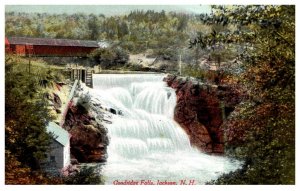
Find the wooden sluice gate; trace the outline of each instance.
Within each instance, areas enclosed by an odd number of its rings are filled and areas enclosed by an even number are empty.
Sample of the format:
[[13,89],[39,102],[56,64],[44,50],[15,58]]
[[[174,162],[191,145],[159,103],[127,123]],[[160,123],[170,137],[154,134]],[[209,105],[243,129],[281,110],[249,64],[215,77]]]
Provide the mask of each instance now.
[[93,84],[93,80],[92,76],[95,71],[93,68],[80,66],[71,66],[73,67],[69,67],[66,69],[70,71],[71,79],[73,81],[78,80],[86,84],[87,86],[92,88]]

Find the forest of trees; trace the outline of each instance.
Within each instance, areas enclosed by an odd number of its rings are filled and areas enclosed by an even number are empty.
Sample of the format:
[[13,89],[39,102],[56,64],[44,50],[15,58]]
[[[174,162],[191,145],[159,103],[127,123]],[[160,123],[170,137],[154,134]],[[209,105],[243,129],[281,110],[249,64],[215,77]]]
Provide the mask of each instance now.
[[6,21],[5,36],[41,37],[92,40],[105,40],[119,45],[123,48],[133,53],[139,53],[149,49],[155,49],[155,51],[160,52],[167,48],[171,47],[176,48],[185,46],[189,38],[195,36],[197,31],[202,27],[201,23],[197,22],[197,17],[193,15],[177,13],[173,12],[169,13],[162,11],[161,12],[137,10],[123,16],[114,16],[106,17],[102,14],[98,15],[92,14],[88,15],[79,13],[69,15],[67,14],[60,14],[20,13],[10,12],[6,13]]

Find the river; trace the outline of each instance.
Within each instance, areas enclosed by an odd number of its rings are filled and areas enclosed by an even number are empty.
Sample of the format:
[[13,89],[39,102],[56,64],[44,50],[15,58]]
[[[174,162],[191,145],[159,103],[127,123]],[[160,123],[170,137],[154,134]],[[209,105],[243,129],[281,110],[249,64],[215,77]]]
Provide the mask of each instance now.
[[241,163],[223,156],[214,156],[203,153],[190,145],[189,137],[184,131],[173,119],[176,102],[176,96],[175,91],[167,86],[163,79],[166,74],[97,74],[93,76],[93,95],[99,97],[109,108],[113,108],[116,114],[112,116],[112,124],[106,124],[110,141],[108,148],[108,159],[101,172],[105,180],[105,184],[137,184],[141,185],[158,184],[205,184],[205,182],[216,179],[222,174],[235,170],[240,167]]

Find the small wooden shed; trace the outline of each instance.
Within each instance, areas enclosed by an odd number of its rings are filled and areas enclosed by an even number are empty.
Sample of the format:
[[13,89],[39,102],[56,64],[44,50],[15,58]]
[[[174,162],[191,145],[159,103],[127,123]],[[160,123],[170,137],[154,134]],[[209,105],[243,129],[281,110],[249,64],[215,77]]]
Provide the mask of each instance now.
[[47,156],[47,158],[45,162],[49,164],[49,166],[53,166],[59,169],[66,167],[70,164],[70,136],[68,132],[54,122],[50,122],[47,127],[47,132],[52,134],[54,136],[52,140],[50,153]]

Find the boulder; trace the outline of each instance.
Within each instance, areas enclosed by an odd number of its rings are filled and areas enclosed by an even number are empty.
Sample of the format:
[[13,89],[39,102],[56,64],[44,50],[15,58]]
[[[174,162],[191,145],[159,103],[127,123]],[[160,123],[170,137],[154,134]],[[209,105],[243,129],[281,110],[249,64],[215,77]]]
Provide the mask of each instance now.
[[71,135],[70,143],[71,149],[71,154],[77,161],[81,163],[90,162],[105,162],[107,157],[106,153],[106,149],[109,142],[107,135],[107,129],[96,121],[95,117],[90,114],[83,106],[79,105],[75,105],[70,107],[67,113],[66,118],[64,125],[64,128],[68,130]]
[[54,93],[53,94],[53,100],[54,108],[57,109],[61,108],[62,104],[62,102],[58,94]]

